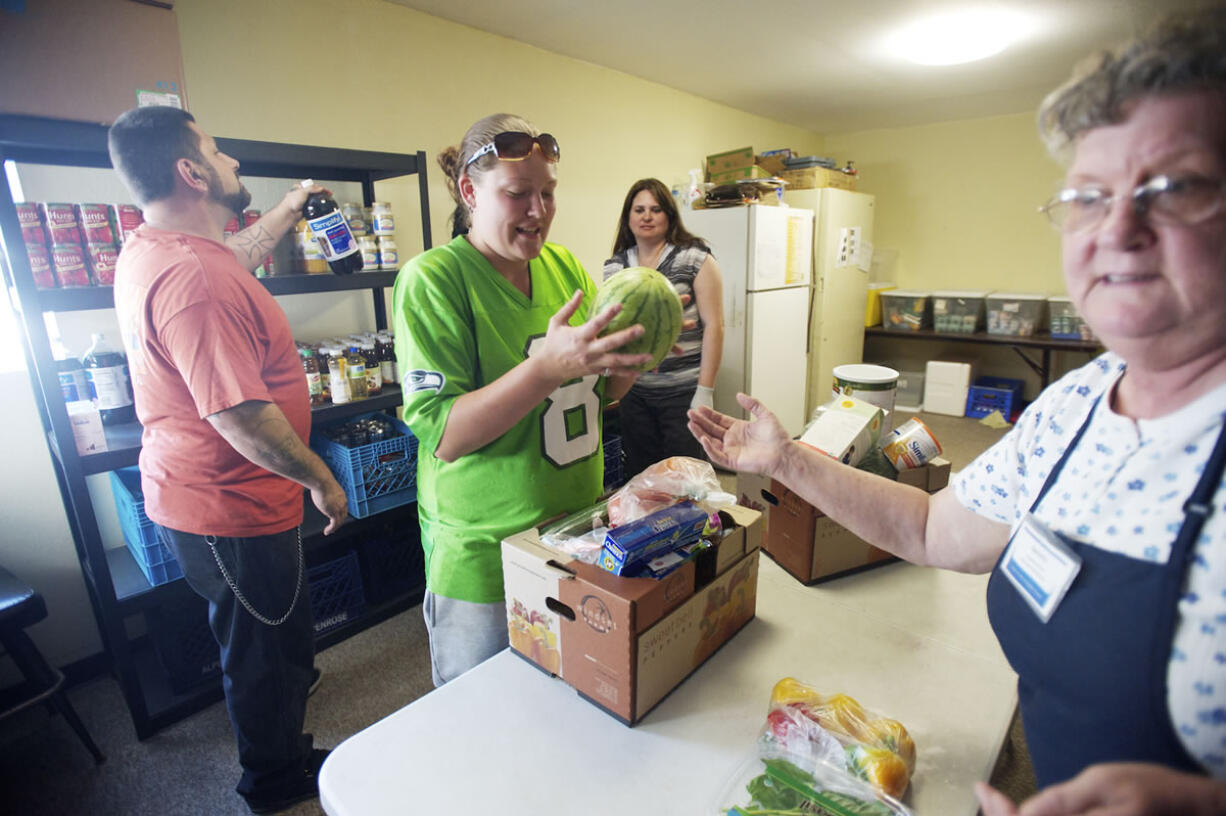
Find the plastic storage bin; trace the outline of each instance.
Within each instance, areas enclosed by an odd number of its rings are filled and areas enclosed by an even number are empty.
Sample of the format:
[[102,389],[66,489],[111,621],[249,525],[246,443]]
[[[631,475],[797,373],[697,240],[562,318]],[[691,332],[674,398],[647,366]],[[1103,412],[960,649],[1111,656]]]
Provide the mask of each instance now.
[[171,551],[157,539],[153,524],[145,514],[143,498],[140,485],[140,473],[138,467],[130,467],[109,472],[116,508],[126,545],[150,584],[156,586],[181,578],[183,571]]
[[1020,411],[1024,387],[1022,380],[989,376],[982,376],[977,378],[968,391],[964,416],[975,418],[984,417],[998,410],[1006,420],[1010,420],[1014,413]]
[[922,410],[924,398],[924,387],[925,373],[921,371],[912,371],[900,370],[897,385],[897,391],[895,403],[895,409],[899,411],[916,412]]
[[357,553],[351,550],[344,556],[307,569],[306,573],[314,622],[314,630],[317,637],[360,616],[365,608],[365,602]]
[[935,331],[970,334],[982,330],[984,323],[985,299],[988,293],[984,291],[935,291],[932,295],[933,327]]
[[1088,325],[1077,313],[1069,297],[1065,296],[1053,296],[1048,299],[1049,323],[1051,337],[1058,339],[1068,339],[1092,341],[1096,340]]
[[884,329],[902,331],[916,331],[931,327],[931,293],[923,291],[895,289],[880,292],[883,318],[882,323]]
[[966,402],[970,386],[974,378],[974,365],[968,362],[946,361],[929,361],[926,366],[924,386],[924,411],[953,416],[964,416]]
[[987,311],[987,333],[994,335],[1023,336],[1032,336],[1043,326],[1046,297],[1038,294],[1010,293],[991,293],[986,297]]
[[873,327],[881,324],[883,320],[883,313],[881,296],[883,292],[897,289],[896,284],[883,282],[870,282],[867,287],[865,327]]
[[415,501],[416,496],[415,485],[416,473],[417,441],[406,424],[386,415],[373,413],[351,418],[348,422],[376,416],[391,423],[401,431],[402,436],[353,447],[346,447],[328,438],[321,432],[312,435],[312,447],[328,464],[347,495],[350,515],[361,518]]

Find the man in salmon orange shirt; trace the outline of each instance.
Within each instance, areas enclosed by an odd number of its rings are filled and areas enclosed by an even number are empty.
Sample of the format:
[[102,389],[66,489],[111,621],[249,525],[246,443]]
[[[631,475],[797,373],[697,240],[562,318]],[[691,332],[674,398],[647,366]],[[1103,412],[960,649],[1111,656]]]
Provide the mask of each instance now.
[[313,678],[313,619],[305,585],[300,532],[303,487],[328,520],[327,535],[347,519],[346,495],[322,460],[308,448],[311,402],[286,315],[251,272],[295,222],[310,190],[297,187],[253,226],[223,243],[224,224],[251,201],[238,176],[239,162],[224,154],[188,113],[168,106],[132,109],[119,117],[108,133],[111,161],[144,213],[145,222],[124,245],[116,270],[115,303],[129,360],[138,417],[143,426],[140,465],[146,512],[180,563],[189,585],[209,602],[210,625],[220,647],[227,706],[237,743],[242,775],[236,788],[254,813],[271,813],[317,795],[317,772],[327,754],[302,732],[306,701]]

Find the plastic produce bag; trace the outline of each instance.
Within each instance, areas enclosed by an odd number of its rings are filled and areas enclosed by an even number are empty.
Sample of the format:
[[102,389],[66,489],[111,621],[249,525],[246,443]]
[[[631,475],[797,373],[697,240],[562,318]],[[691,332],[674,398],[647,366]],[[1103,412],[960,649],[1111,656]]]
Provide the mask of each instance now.
[[606,502],[602,501],[596,504],[571,514],[541,528],[540,537],[542,544],[561,553],[586,563],[595,564],[599,561],[608,527],[606,516]]
[[784,678],[774,686],[763,739],[791,755],[837,763],[839,758],[832,750],[831,738],[841,749],[843,763],[847,772],[888,796],[899,797],[907,790],[915,765],[915,744],[901,723],[866,710],[853,698],[844,694],[823,695],[812,687],[792,678]]
[[668,458],[654,464],[635,476],[608,499],[609,526],[614,527],[634,521],[688,498],[708,506],[735,503],[735,497],[722,492],[720,483],[711,463],[694,458],[677,456]]

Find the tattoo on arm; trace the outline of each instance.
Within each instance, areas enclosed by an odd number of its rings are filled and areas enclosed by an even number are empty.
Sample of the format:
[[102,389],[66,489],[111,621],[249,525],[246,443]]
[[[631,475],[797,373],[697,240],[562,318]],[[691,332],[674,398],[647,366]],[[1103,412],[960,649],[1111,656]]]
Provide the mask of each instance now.
[[246,260],[253,261],[262,258],[268,254],[276,244],[276,240],[263,225],[257,222],[255,225],[234,235],[229,243],[232,250],[242,255]]

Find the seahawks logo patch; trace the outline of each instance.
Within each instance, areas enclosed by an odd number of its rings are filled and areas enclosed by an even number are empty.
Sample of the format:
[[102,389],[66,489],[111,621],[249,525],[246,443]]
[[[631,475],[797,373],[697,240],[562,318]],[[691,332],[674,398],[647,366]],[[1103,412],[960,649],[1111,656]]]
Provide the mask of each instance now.
[[418,369],[407,372],[404,380],[404,388],[407,393],[415,393],[423,391],[433,391],[437,393],[441,390],[445,382],[445,378],[441,372]]

